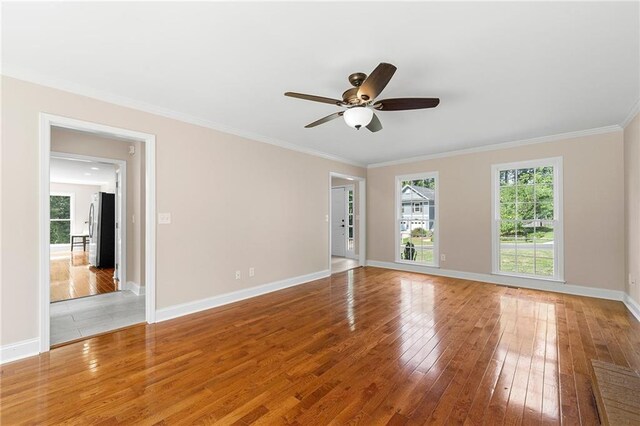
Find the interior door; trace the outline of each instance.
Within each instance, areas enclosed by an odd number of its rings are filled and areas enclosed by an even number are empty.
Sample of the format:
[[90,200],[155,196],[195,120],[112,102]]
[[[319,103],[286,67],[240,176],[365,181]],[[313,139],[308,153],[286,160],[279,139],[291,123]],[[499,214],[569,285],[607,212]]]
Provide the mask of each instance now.
[[332,198],[331,219],[332,251],[332,255],[344,257],[346,254],[346,219],[345,188],[332,188],[331,193]]

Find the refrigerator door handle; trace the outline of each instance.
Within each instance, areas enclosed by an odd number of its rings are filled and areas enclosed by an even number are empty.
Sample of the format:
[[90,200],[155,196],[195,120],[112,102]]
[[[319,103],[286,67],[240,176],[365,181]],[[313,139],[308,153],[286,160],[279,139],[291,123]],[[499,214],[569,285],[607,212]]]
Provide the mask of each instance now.
[[94,225],[94,204],[92,203],[90,204],[89,217],[89,237],[92,238],[93,238]]

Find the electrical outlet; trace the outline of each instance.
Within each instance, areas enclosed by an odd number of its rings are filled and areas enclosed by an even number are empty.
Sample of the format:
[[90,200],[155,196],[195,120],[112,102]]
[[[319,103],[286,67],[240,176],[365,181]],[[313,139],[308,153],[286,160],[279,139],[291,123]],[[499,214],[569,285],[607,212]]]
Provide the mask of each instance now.
[[235,279],[237,280],[241,279],[241,271],[239,270],[238,269],[235,273]]
[[327,215],[325,215],[325,222],[329,222],[329,216]]
[[446,261],[446,256],[445,254],[441,254],[440,256],[440,260],[442,261]]
[[255,275],[255,271],[254,267],[250,267],[249,270],[249,277],[253,277]]
[[171,224],[171,213],[158,213],[158,224]]

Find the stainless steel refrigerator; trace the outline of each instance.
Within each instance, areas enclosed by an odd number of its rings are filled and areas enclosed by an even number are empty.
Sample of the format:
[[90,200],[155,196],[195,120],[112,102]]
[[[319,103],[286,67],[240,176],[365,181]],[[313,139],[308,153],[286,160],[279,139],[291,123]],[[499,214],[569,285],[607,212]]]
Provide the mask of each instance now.
[[89,261],[92,266],[100,268],[114,268],[115,262],[115,194],[100,192],[93,194],[89,212],[89,235],[90,239],[89,248]]

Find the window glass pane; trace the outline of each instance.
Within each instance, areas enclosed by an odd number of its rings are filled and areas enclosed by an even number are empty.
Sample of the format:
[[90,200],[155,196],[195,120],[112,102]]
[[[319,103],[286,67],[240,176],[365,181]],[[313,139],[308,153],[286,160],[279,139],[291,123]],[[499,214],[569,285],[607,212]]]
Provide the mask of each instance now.
[[354,229],[353,227],[349,227],[348,232],[348,236],[349,238],[353,238],[354,234]]
[[517,184],[518,186],[523,185],[532,185],[534,182],[534,169],[532,168],[528,168],[524,169],[518,169],[517,172]]
[[70,221],[50,221],[50,244],[61,244],[70,242]]
[[517,255],[517,263],[516,272],[524,274],[535,274],[535,262],[534,257],[525,256]]
[[541,203],[546,203],[553,204],[554,199],[553,196],[553,186],[547,185],[536,185],[535,190],[536,202]]
[[555,242],[554,239],[554,232],[553,228],[550,224],[549,226],[540,227],[536,227],[534,238],[535,246],[535,254],[537,258],[549,258],[553,259],[554,255]]
[[554,205],[549,203],[538,203],[535,207],[535,218],[538,219],[549,220],[553,220],[554,216]]
[[516,207],[515,203],[510,203],[508,204],[501,204],[500,207],[500,218],[504,220],[514,220],[516,217]]
[[500,257],[500,271],[505,272],[516,272],[516,257],[507,253],[503,254],[501,252]]
[[502,170],[499,177],[500,181],[500,186],[506,186],[515,185],[516,181],[516,171],[514,170]]
[[535,218],[535,214],[534,203],[516,203],[516,219],[525,220],[531,220]]
[[516,199],[516,187],[514,186],[506,186],[500,188],[500,202],[503,203],[515,203]]
[[535,262],[536,270],[536,275],[549,276],[553,276],[554,272],[553,258],[536,258]]
[[522,186],[518,185],[517,188],[517,202],[522,203],[534,203],[534,185],[526,185]]
[[535,180],[536,184],[553,185],[553,167],[550,166],[546,167],[540,167],[536,168],[535,175]]
[[70,196],[50,196],[50,219],[70,219]]
[[353,226],[353,217],[351,214],[348,218],[349,226]]

